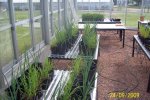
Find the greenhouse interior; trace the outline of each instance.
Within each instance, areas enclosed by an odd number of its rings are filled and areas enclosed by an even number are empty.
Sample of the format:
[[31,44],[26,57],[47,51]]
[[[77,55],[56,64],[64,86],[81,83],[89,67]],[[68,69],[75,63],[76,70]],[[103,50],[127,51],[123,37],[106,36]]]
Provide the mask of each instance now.
[[150,0],[0,0],[0,100],[150,100]]

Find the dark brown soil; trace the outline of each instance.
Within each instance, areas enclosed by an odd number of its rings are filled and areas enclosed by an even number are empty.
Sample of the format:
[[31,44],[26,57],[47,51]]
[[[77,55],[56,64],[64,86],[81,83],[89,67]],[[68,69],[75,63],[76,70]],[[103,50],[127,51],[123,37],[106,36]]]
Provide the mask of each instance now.
[[[141,50],[136,50],[135,55],[135,57],[132,57],[132,43],[133,35],[136,34],[137,34],[137,32],[131,31],[126,31],[125,42],[125,46],[126,47],[122,48],[122,42],[119,41],[119,38],[118,33],[117,35],[115,31],[104,31],[106,32],[101,32],[101,37],[100,44],[101,44],[99,61],[98,68],[99,77],[98,78],[98,100],[145,100],[150,100],[150,93],[147,93],[148,78],[150,73],[150,62],[146,57]],[[121,96],[117,98],[113,97],[112,96],[111,98],[109,93],[114,93],[117,92],[116,94],[121,93],[139,93],[140,95],[141,96],[137,97],[134,99],[131,97],[125,97]]]

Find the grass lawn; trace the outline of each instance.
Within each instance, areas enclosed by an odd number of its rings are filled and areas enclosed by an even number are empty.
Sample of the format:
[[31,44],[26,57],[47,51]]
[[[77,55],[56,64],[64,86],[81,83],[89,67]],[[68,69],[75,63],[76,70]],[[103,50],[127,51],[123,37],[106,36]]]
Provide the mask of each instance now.
[[[23,53],[30,48],[31,48],[31,39],[30,30],[28,26],[29,25],[24,25],[26,26],[17,26],[16,30],[17,34],[18,44],[19,50],[19,54],[22,54]],[[38,27],[34,27],[34,34],[35,44],[37,44],[42,41],[42,33],[41,35],[42,32],[40,26]],[[39,23],[34,23],[37,24]]]
[[13,59],[13,54],[12,43],[10,30],[6,30],[4,31],[0,31],[0,68],[6,64],[11,60]]
[[[26,19],[30,18],[29,17],[29,12],[27,11],[15,11],[15,17],[16,21],[20,21]],[[40,14],[40,10],[35,10],[37,11],[34,11],[33,15],[35,16],[39,16]]]
[[30,48],[31,47],[31,43],[30,32],[29,27],[17,26],[16,29],[18,42],[19,54],[20,55]]

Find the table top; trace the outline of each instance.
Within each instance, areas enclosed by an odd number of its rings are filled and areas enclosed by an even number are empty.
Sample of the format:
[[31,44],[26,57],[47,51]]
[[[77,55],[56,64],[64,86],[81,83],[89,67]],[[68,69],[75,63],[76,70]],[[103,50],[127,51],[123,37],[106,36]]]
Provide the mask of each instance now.
[[[111,29],[113,30],[114,29],[125,29],[127,28],[123,25],[125,24],[96,24],[96,29],[105,29],[103,30],[108,29],[112,30]],[[83,27],[87,24],[78,24],[78,29],[82,29],[81,30],[85,28]],[[93,27],[94,25],[95,24],[90,24],[90,27]]]
[[126,27],[122,24],[97,24],[96,27],[98,29],[126,29]]
[[148,24],[146,23],[150,22],[149,20],[146,20],[142,21],[138,21],[143,24]]

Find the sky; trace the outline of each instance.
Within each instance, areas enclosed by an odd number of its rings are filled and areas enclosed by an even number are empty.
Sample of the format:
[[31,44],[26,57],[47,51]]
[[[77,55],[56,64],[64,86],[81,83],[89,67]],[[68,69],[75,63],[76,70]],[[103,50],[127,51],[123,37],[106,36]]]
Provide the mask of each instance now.
[[[14,3],[23,2],[27,2],[29,0],[13,0]],[[0,2],[7,2],[9,0],[0,0]],[[32,0],[33,2],[37,2],[41,0]]]
[[100,2],[98,1],[105,2],[110,2],[112,0],[76,0],[79,2],[83,2],[81,1],[86,2],[90,2],[88,1],[93,2]]
[[[76,0],[79,2],[90,2],[88,1],[93,2],[100,2],[98,1],[105,2],[110,2],[112,0]],[[27,2],[29,0],[13,0],[13,2],[17,3],[18,2]],[[1,3],[2,1],[5,2],[8,0],[0,0]],[[35,2],[40,1],[38,0],[32,0]],[[54,2],[58,0],[53,0]]]

